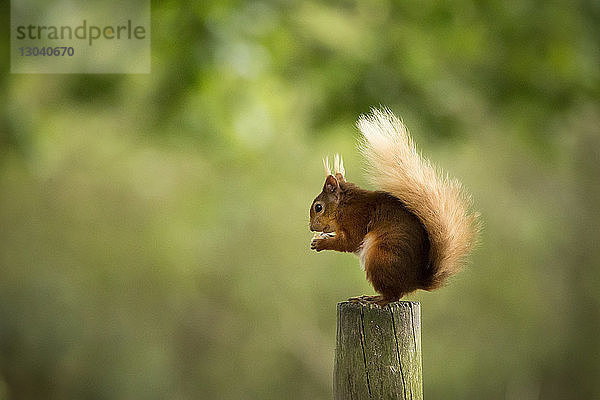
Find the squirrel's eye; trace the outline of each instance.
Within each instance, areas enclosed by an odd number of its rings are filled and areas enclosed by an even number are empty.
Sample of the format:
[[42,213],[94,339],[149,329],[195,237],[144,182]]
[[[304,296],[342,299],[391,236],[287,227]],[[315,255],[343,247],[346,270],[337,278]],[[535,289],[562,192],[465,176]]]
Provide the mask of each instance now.
[[315,206],[315,210],[317,213],[322,211],[323,208],[321,204],[316,204]]

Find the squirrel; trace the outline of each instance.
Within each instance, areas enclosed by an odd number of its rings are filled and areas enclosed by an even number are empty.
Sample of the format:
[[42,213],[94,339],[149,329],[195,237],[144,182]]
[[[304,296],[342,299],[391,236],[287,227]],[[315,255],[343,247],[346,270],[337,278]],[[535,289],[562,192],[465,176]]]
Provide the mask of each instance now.
[[477,241],[480,228],[479,214],[470,211],[471,199],[463,190],[459,182],[439,173],[433,165],[419,154],[406,127],[388,108],[381,108],[359,118],[357,126],[362,135],[358,147],[369,165],[369,176],[380,190],[374,191],[364,190],[346,180],[343,160],[339,155],[335,156],[333,173],[330,167],[328,158],[323,160],[326,176],[322,191],[314,200],[310,209],[310,230],[316,232],[311,242],[311,249],[318,251],[331,250],[356,253],[369,282],[380,295],[353,297],[350,301],[375,304],[383,306],[419,289],[429,291],[442,287],[449,277],[458,272]]

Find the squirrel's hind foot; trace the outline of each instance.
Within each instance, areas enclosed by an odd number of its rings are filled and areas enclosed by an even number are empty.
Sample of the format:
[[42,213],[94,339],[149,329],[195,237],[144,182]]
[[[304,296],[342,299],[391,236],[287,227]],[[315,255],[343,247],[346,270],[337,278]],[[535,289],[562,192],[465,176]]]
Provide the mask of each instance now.
[[389,303],[399,300],[397,299],[391,299],[380,295],[374,296],[366,295],[362,295],[364,296],[359,296],[350,298],[347,300],[354,303],[367,304],[376,304],[381,307],[385,307]]

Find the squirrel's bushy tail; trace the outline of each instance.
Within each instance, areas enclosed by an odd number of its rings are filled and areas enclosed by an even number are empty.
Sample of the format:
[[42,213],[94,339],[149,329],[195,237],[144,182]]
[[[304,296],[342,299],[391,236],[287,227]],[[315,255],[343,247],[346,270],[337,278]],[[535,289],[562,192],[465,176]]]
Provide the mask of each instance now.
[[428,233],[430,242],[430,270],[425,279],[425,290],[434,289],[442,285],[446,279],[460,269],[465,258],[476,242],[479,230],[479,215],[469,211],[471,200],[462,190],[459,182],[438,173],[433,165],[419,154],[404,124],[388,108],[374,109],[370,114],[361,116],[356,124],[364,136],[359,147],[370,166],[370,175],[378,187],[400,199],[423,223]]

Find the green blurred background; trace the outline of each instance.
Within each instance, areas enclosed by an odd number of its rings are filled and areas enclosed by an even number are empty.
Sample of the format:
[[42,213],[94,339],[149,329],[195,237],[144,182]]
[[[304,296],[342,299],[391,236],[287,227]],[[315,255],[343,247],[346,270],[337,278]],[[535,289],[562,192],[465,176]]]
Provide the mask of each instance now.
[[337,253],[313,253],[309,250],[308,209],[323,182],[321,157],[336,152],[344,154],[349,179],[369,188],[356,147],[355,119],[374,105],[385,104],[404,119],[423,152],[468,188],[486,224],[481,244],[468,267],[443,290],[408,297],[422,302],[424,386],[426,399],[600,399],[600,5],[595,1],[396,2],[380,0],[306,2],[158,1],[152,2],[152,73],[148,75],[10,75],[8,53],[10,4],[0,4],[2,67],[0,79],[0,399],[326,399],[331,397],[336,301],[372,292],[354,256]]

